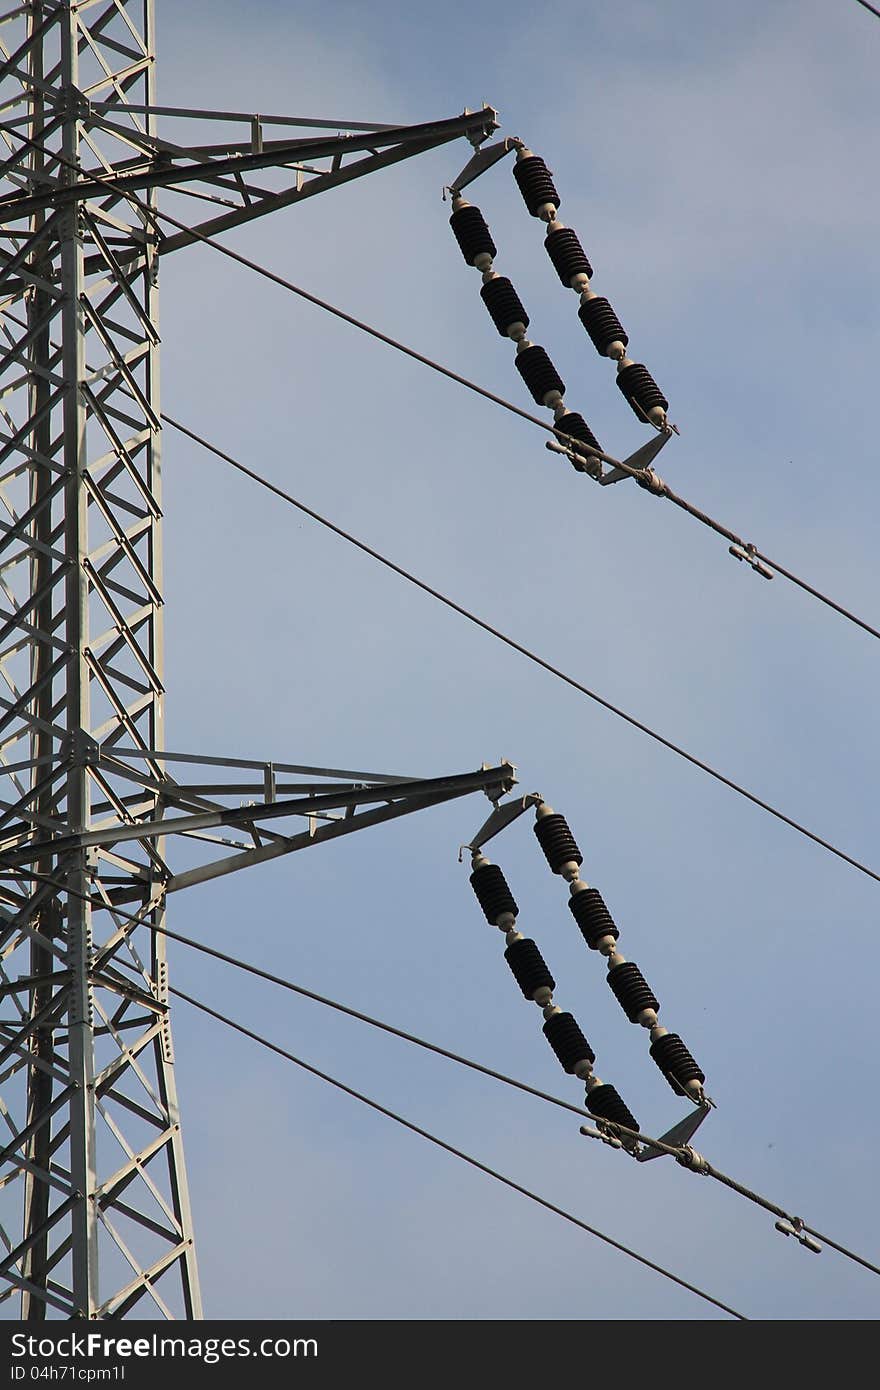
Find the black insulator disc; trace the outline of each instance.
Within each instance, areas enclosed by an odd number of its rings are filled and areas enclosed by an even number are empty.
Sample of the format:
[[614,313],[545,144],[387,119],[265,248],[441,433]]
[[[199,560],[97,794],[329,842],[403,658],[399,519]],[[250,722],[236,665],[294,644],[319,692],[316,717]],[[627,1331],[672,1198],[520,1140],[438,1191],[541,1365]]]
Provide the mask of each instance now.
[[555,988],[555,982],[534,940],[527,938],[511,943],[504,952],[505,958],[525,998],[532,1001],[537,990],[545,986],[552,992]]
[[595,1060],[595,1055],[572,1014],[567,1012],[551,1016],[543,1026],[543,1031],[561,1064],[566,1072],[573,1073],[578,1062],[586,1060],[592,1064]]
[[619,938],[619,932],[609,912],[599,891],[589,887],[574,894],[569,899],[569,908],[578,925],[587,944],[592,949],[597,949],[598,942],[605,936],[612,936],[615,941]]
[[629,343],[628,337],[607,298],[598,296],[592,299],[582,302],[578,312],[579,317],[598,352],[604,355],[612,342],[619,341],[625,346]]
[[476,256],[485,252],[493,258],[498,254],[491,234],[479,208],[472,205],[468,205],[453,212],[449,220],[452,229],[466,262],[473,266]]
[[515,323],[520,323],[526,328],[529,323],[529,317],[509,279],[499,276],[483,284],[480,294],[500,334],[506,336],[508,328]]
[[470,876],[470,883],[489,923],[494,926],[502,913],[509,913],[515,918],[518,913],[518,907],[511,893],[501,868],[494,864],[486,864],[475,869]]
[[650,1047],[650,1054],[666,1077],[676,1094],[686,1095],[684,1088],[687,1082],[697,1080],[702,1084],[705,1080],[705,1075],[700,1069],[686,1046],[676,1033],[668,1033],[657,1039]]
[[534,832],[554,873],[559,873],[563,865],[572,861],[579,865],[584,861],[564,817],[557,813],[537,818],[533,826]]
[[539,208],[545,204],[552,203],[557,209],[560,205],[560,199],[553,182],[552,177],[543,159],[538,156],[530,155],[523,159],[517,159],[513,166],[513,173],[529,212],[537,217]]
[[593,273],[593,269],[582,247],[576,232],[568,227],[554,230],[552,222],[544,243],[545,247],[563,285],[570,288],[572,276],[583,274],[590,278]]
[[586,1096],[586,1107],[593,1115],[638,1131],[639,1125],[613,1085],[604,1083],[591,1089]]
[[554,390],[563,395],[566,388],[544,348],[537,345],[533,345],[517,353],[515,360],[516,367],[537,404],[542,405],[547,393]]
[[645,419],[650,409],[659,406],[664,410],[668,410],[668,403],[647,368],[642,364],[634,362],[617,373],[617,385],[630,404],[639,419]]
[[566,447],[574,448],[567,439],[562,438],[563,435],[568,435],[597,449],[602,448],[583,416],[579,412],[570,411],[557,420],[554,429],[555,434]]
[[632,962],[625,962],[610,969],[607,975],[608,983],[631,1022],[637,1024],[639,1013],[649,1008],[659,1012],[660,1005],[644,978],[638,966]]

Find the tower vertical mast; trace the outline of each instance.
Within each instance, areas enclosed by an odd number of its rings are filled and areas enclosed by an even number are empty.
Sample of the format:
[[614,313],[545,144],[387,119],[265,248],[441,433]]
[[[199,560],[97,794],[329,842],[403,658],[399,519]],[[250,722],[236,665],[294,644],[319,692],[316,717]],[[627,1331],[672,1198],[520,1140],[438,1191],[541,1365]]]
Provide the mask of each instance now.
[[[153,0],[41,0],[12,5],[0,7],[0,1127],[0,1301],[19,1294],[23,1318],[118,1318],[147,1306],[164,1318],[202,1316],[177,1094],[163,925],[166,895],[477,790],[497,799],[516,781],[510,764],[430,780],[165,751],[158,258],[199,240],[199,228],[161,239],[155,214],[159,186],[198,187],[198,198],[220,208],[203,230],[224,231],[462,136],[478,144],[497,126],[491,108],[414,127],[315,122],[318,135],[290,134],[309,121],[275,116],[280,138],[265,140],[261,117],[156,107]],[[237,126],[232,141],[205,146],[162,141],[155,127],[156,110]],[[220,783],[181,780],[197,766]],[[167,846],[189,857],[169,864]]]
[[[24,225],[5,225],[0,283],[4,313],[4,366],[19,362],[27,371],[4,398],[1,485],[9,523],[0,542],[4,595],[0,660],[12,698],[3,701],[0,738],[7,788],[0,817],[6,841],[14,843],[162,817],[163,765],[151,755],[135,785],[98,765],[118,742],[148,751],[164,746],[157,231],[147,211],[156,194],[148,187],[134,203],[112,192],[35,210]],[[75,1316],[118,1316],[148,1294],[164,1313],[195,1317],[201,1314],[179,1118],[168,1007],[164,939],[148,929],[164,910],[155,884],[166,880],[162,839],[153,835],[119,853],[80,846],[38,858],[34,878],[19,877],[3,939],[5,997],[19,1010],[18,1027],[0,1024],[4,1092],[25,1198],[21,1240],[7,1230],[3,1273],[22,1290],[22,1316],[41,1320],[49,1305]],[[82,154],[105,170],[152,149],[153,115],[128,109],[156,105],[153,0],[74,7],[45,1],[1,16],[7,185],[36,196],[76,182]],[[121,892],[142,926],[91,905]]]

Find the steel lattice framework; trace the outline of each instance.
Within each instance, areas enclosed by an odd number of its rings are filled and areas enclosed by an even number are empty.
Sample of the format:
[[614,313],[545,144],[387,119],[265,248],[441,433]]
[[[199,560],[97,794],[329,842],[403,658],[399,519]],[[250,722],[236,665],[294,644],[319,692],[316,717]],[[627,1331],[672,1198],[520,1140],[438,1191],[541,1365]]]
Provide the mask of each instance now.
[[[175,1078],[163,922],[167,896],[185,887],[480,789],[495,800],[514,783],[510,765],[431,780],[171,753],[165,750],[158,270],[160,257],[194,241],[187,232],[164,239],[155,215],[157,188],[178,185],[220,208],[198,230],[218,232],[459,136],[478,144],[494,127],[491,111],[415,127],[356,126],[156,107],[153,0],[83,0],[75,5],[36,1],[0,13],[0,670],[0,1116],[6,1128],[0,1180],[1,1299],[20,1291],[23,1317],[121,1318],[132,1309],[163,1317],[202,1316]],[[194,147],[158,138],[156,115],[237,122],[244,141]],[[318,133],[290,138],[297,125],[313,126]]]

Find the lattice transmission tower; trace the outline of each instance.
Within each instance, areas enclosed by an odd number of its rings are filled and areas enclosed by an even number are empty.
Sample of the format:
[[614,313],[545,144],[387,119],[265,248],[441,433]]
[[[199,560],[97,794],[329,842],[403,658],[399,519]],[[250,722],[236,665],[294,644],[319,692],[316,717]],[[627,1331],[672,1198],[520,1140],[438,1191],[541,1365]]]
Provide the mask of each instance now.
[[[158,273],[162,257],[198,241],[189,231],[165,236],[156,214],[158,189],[175,185],[215,205],[197,230],[209,235],[226,230],[461,136],[478,145],[496,125],[491,110],[404,128],[158,107],[153,0],[38,1],[5,7],[0,15],[0,721],[0,1173],[0,1299],[21,1295],[21,1317],[119,1318],[128,1314],[198,1318],[201,1304],[175,1078],[163,920],[169,893],[476,790],[498,799],[514,782],[509,764],[424,782],[334,769],[173,753],[165,749]],[[207,146],[159,138],[156,118],[217,123],[224,140]]]

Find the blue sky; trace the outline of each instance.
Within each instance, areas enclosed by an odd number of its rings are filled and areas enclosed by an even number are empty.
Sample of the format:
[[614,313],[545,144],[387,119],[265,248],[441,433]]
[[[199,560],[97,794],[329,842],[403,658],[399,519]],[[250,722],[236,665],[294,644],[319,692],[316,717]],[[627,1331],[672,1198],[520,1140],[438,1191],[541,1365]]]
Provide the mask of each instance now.
[[[486,102],[554,168],[564,207],[595,266],[594,288],[610,297],[682,428],[658,466],[675,489],[876,623],[874,362],[876,358],[876,74],[880,24],[854,3],[579,3],[483,10],[462,6],[158,2],[161,101],[353,120],[423,122]],[[718,1166],[869,1257],[880,1244],[874,1187],[877,886],[437,606],[171,433],[165,442],[168,744],[212,753],[435,776],[510,757],[521,781],[565,813],[620,929],[622,951],[638,962],[704,1069],[718,1105],[699,1142]],[[198,246],[169,258],[163,272],[164,408],[551,660],[868,863],[875,862],[876,688],[880,648],[778,578],[768,584],[729,559],[724,542],[631,485],[599,490],[544,450],[541,433]],[[207,1310],[213,1317],[703,1319],[712,1309],[181,1005],[174,1022],[184,1126]],[[179,949],[171,954],[176,982],[757,1318],[831,1319],[875,1316],[872,1278],[827,1250],[818,1258],[779,1237],[770,1217],[666,1161],[642,1167],[577,1135],[577,1120]],[[471,895],[457,852],[485,815],[477,797],[180,895],[169,924],[576,1102],[581,1090],[559,1070]],[[228,243],[530,410],[508,346],[496,335],[450,233],[440,191],[469,156],[463,141],[229,235]],[[599,1060],[648,1131],[658,1133],[682,1112],[609,994],[523,821],[491,846],[521,904],[520,929],[536,938]],[[645,440],[552,271],[505,162],[472,187],[540,341],[607,449],[622,456]]]

